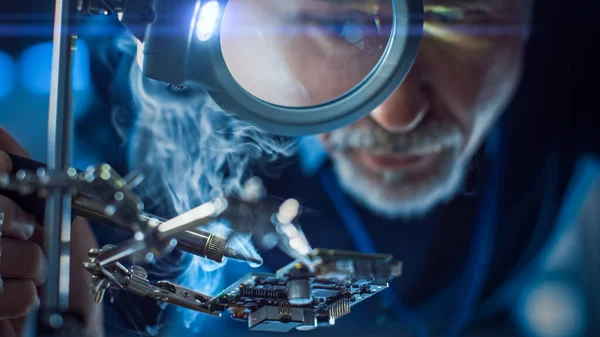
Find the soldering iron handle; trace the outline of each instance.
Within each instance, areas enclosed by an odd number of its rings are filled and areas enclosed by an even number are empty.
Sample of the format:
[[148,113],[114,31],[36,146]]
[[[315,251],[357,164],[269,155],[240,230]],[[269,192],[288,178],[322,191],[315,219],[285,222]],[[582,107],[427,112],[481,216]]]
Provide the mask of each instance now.
[[[196,228],[190,228],[176,236],[179,242],[178,248],[192,254],[207,258],[220,263],[224,257],[254,262],[251,257],[244,256],[230,249],[226,249],[227,244],[226,239],[220,237]],[[103,204],[88,194],[79,191],[77,195],[73,198],[73,204],[74,216],[82,216],[91,220],[101,222],[116,228],[130,232],[132,232],[127,223],[123,223],[116,217],[109,216],[105,214]],[[45,205],[45,199],[38,196],[37,192],[25,196],[16,191],[0,188],[0,194],[5,196],[12,200],[26,212],[34,215],[39,224],[43,225]],[[39,169],[48,167],[45,164],[26,158],[18,156],[12,154],[8,154],[12,162],[12,170],[9,174],[14,175],[20,170],[24,170],[35,172]],[[153,215],[146,214],[145,218],[153,218],[161,222],[166,221]]]
[[[25,196],[17,192],[0,188],[0,195],[3,195],[12,200],[26,212],[34,215],[39,224],[43,223],[45,204],[45,200],[41,198],[35,193]],[[35,172],[40,168],[46,168],[45,164],[26,158],[12,154],[7,153],[12,162],[12,170],[11,174],[15,174],[20,170],[26,170]]]

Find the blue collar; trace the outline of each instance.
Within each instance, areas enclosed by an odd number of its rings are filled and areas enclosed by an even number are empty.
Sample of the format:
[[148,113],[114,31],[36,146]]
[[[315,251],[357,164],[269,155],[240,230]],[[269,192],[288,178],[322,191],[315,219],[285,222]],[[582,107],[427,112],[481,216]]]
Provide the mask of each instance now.
[[307,176],[313,176],[317,174],[321,167],[325,164],[328,159],[328,154],[325,148],[317,136],[306,136],[298,139],[298,154],[300,166],[302,173]]

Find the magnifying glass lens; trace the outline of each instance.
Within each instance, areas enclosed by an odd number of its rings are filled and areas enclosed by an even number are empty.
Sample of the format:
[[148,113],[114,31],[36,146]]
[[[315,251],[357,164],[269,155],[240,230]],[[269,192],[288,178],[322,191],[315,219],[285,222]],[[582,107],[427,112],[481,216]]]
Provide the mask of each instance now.
[[248,92],[258,98],[269,103],[289,107],[305,107],[323,104],[343,96],[362,83],[375,68],[384,54],[392,34],[393,14],[391,0],[229,0],[223,14],[221,28],[221,47],[225,62],[234,79]]

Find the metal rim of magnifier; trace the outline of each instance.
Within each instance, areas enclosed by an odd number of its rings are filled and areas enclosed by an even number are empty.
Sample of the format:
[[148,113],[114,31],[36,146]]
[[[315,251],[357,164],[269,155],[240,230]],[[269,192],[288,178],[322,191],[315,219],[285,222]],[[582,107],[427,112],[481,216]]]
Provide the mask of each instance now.
[[[414,62],[418,51],[423,28],[423,0],[391,0],[394,12],[392,35],[382,58],[371,74],[354,89],[341,97],[318,106],[300,107],[284,107],[268,103],[254,96],[239,85],[228,69],[221,50],[220,30],[215,31],[211,38],[203,42],[195,38],[195,34],[191,34],[186,66],[188,77],[187,83],[202,84],[211,97],[222,109],[256,125],[269,133],[286,136],[296,136],[323,133],[352,123],[364,117],[386,100],[403,81]],[[222,14],[228,0],[218,0],[220,7],[220,13],[216,27],[220,27]]]

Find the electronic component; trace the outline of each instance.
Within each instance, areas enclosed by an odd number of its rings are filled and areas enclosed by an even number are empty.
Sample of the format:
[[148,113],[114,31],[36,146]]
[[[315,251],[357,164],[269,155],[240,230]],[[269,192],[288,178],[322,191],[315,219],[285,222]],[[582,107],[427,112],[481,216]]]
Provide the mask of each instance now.
[[307,266],[297,260],[284,267],[274,274],[249,274],[227,288],[213,298],[208,304],[231,312],[233,317],[239,319],[247,319],[250,330],[286,332],[295,328],[299,330],[309,330],[321,325],[334,325],[335,321],[350,313],[351,307],[387,288],[389,280],[401,275],[401,262],[393,261],[391,255],[375,254],[367,254],[345,251],[315,249],[308,255],[308,259],[312,264]]
[[[286,332],[294,328],[304,324],[311,325],[314,321],[314,315],[312,315],[312,310],[298,307],[292,307],[289,303],[281,301],[276,305],[265,305],[250,313],[248,317],[249,330],[257,331]],[[312,322],[309,317],[308,322],[305,319],[305,312],[307,317],[312,316]]]
[[[270,202],[264,203],[262,199],[238,200],[219,197],[169,220],[164,220],[144,212],[139,197],[132,192],[133,179],[123,179],[107,164],[79,172],[73,169],[65,173],[49,173],[42,168],[32,171],[20,170],[13,176],[0,173],[0,193],[17,191],[19,196],[38,196],[52,187],[70,188],[77,192],[73,200],[73,209],[80,215],[103,222],[114,227],[134,233],[133,238],[118,245],[109,245],[89,251],[89,259],[83,266],[94,276],[91,288],[97,302],[102,302],[106,289],[113,288],[216,316],[228,311],[234,319],[247,321],[250,330],[286,332],[293,329],[310,330],[325,325],[331,325],[351,312],[352,307],[388,287],[389,280],[401,275],[401,263],[393,260],[391,255],[320,249],[311,250],[299,227],[293,223],[300,213],[300,204],[292,198],[276,206]],[[227,219],[244,231],[249,229],[266,227],[268,220],[273,229],[289,244],[279,245],[294,261],[273,274],[249,274],[213,297],[163,280],[152,285],[144,268],[136,263],[147,263],[158,256],[171,252],[179,242],[180,247],[194,254],[220,262],[224,256],[259,264],[259,256],[251,256],[227,246],[227,240],[197,228],[221,217]],[[129,258],[134,264],[129,269],[118,261]],[[30,161],[24,164],[30,167],[41,164]],[[300,240],[304,249],[293,249]],[[25,159],[14,157],[15,162]],[[253,225],[247,219],[254,221]]]

